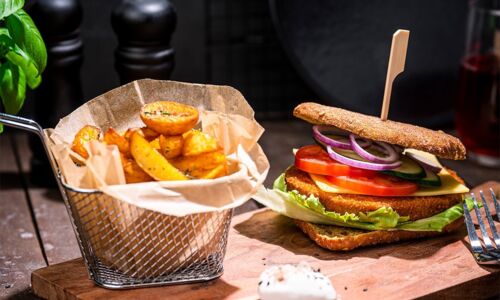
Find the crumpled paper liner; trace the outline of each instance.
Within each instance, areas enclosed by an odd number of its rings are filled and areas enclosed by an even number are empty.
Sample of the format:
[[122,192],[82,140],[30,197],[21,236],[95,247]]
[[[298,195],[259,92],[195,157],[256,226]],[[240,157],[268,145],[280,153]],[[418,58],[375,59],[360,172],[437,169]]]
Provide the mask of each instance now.
[[[52,152],[66,184],[74,188],[97,189],[103,193],[98,201],[88,201],[75,210],[85,236],[89,239],[95,255],[104,262],[131,276],[151,277],[159,275],[202,258],[195,254],[216,244],[220,244],[220,233],[224,224],[215,221],[233,208],[246,202],[263,182],[269,170],[269,162],[257,142],[264,130],[253,118],[254,112],[240,93],[231,87],[194,84],[144,79],[132,82],[104,94],[84,104],[59,122],[54,130],[46,130]],[[139,115],[141,107],[146,103],[163,100],[180,102],[195,106],[200,110],[201,127],[203,131],[215,136],[227,157],[233,172],[227,176],[211,180],[169,181],[126,184],[117,147],[95,142],[87,143],[89,157],[86,161],[70,150],[70,144],[77,131],[85,125],[95,125],[104,131],[111,127],[122,132],[131,127],[144,127]],[[147,252],[150,257],[144,258],[141,250],[151,244],[164,245],[172,241],[170,235],[157,234],[157,223],[158,219],[169,220],[174,234],[182,231],[182,242],[172,243],[172,247],[155,247],[156,251]],[[180,224],[191,219],[189,232]],[[82,166],[75,166],[72,157],[82,162]],[[78,193],[72,193],[68,198],[78,197]],[[181,253],[190,252],[197,250],[189,256]],[[213,230],[208,230],[208,226],[215,226]],[[117,247],[117,241],[124,247]]]

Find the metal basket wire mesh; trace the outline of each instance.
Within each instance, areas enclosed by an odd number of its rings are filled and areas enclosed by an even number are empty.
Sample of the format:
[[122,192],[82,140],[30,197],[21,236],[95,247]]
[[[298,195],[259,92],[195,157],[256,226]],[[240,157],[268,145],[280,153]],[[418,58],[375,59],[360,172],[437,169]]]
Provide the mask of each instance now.
[[134,206],[97,191],[75,189],[63,184],[83,256],[86,262],[90,276],[99,285],[110,288],[127,288],[148,285],[182,283],[210,280],[222,274],[228,232],[232,216],[232,210],[196,214],[180,217],[166,215]]
[[48,147],[48,138],[39,124],[32,120],[0,112],[0,124],[22,129],[37,134],[40,138],[47,154],[70,217],[90,277],[100,286],[116,289],[205,281],[219,277],[222,273],[228,233],[233,211],[231,209],[218,212],[201,213],[180,217],[171,216],[145,209],[120,201],[97,190],[77,189],[65,184],[60,174],[56,163]]
[[63,184],[82,253],[87,265],[90,277],[99,285],[109,288],[126,288],[149,285],[183,283],[209,280],[219,277],[222,273],[228,233],[233,210],[195,214],[182,217],[171,216],[140,208],[109,196],[98,191],[75,189]]

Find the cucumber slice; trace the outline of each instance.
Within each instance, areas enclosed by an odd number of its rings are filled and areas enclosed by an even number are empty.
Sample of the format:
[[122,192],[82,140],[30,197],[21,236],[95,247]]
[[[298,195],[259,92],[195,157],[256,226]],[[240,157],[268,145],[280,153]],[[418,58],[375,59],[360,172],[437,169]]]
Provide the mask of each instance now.
[[409,180],[418,180],[426,177],[426,173],[424,169],[416,162],[414,160],[403,154],[400,154],[400,160],[402,161],[402,165],[397,168],[392,170],[382,171],[380,172],[382,173],[398,177]]
[[425,170],[426,176],[423,178],[418,180],[417,183],[419,185],[425,187],[434,187],[441,186],[441,181],[440,177],[433,172],[426,169]]

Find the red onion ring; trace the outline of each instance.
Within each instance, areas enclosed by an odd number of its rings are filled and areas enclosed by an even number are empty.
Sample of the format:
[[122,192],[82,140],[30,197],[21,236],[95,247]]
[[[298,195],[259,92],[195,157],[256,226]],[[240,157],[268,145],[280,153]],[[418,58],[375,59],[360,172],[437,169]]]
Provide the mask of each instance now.
[[397,161],[392,163],[386,164],[382,164],[362,161],[346,157],[336,152],[329,146],[327,146],[326,149],[330,157],[335,160],[346,165],[363,169],[378,171],[391,170],[399,167],[402,163],[401,161]]
[[[313,138],[323,145],[341,149],[353,149],[347,133],[341,131],[337,128],[329,126],[315,125],[313,127]],[[324,134],[321,133],[321,131],[333,131],[335,135],[345,136],[347,141],[345,142],[336,140],[328,137]],[[367,147],[371,145],[371,141],[367,140],[363,140],[362,142],[358,143],[361,147]]]
[[375,163],[383,163],[381,164],[393,163],[399,159],[399,155],[392,146],[386,143],[382,142],[374,141],[372,147],[379,148],[376,150],[381,150],[382,154],[383,153],[387,155],[384,157],[378,156],[371,153],[364,149],[356,140],[356,139],[360,137],[350,133],[349,138],[351,142],[352,149],[360,156],[369,161]]

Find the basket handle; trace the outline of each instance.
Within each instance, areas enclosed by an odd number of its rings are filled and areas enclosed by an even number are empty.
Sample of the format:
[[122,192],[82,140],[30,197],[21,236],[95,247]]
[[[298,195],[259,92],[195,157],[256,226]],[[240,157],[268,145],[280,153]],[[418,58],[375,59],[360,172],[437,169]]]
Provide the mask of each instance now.
[[58,173],[58,169],[54,158],[52,154],[48,148],[46,135],[44,133],[43,129],[36,121],[29,119],[25,118],[4,113],[0,113],[0,124],[3,124],[7,126],[16,128],[28,131],[37,134],[41,140],[43,146],[45,151],[48,158],[58,185],[62,192],[63,190],[59,178]]
[[28,131],[35,133],[40,136],[43,140],[43,130],[41,126],[36,122],[30,119],[25,118],[4,113],[0,113],[0,123],[5,125],[8,126]]

